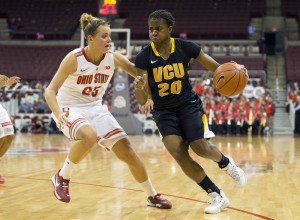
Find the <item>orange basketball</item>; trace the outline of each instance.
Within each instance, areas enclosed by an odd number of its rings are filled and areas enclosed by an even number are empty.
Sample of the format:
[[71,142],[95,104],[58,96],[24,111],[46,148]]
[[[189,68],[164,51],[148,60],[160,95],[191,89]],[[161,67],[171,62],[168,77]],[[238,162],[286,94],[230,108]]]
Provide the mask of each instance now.
[[216,90],[221,94],[227,96],[235,96],[241,93],[247,84],[248,80],[248,74],[246,68],[242,65],[236,63],[236,62],[232,61],[231,62],[225,63],[221,65],[218,67],[213,75],[213,83]]

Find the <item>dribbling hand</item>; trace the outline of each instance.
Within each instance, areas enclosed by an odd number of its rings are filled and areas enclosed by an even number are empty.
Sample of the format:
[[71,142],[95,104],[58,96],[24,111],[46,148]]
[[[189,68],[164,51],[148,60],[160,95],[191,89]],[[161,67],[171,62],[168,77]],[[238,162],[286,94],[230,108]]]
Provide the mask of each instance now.
[[138,89],[143,90],[146,84],[147,80],[147,75],[145,74],[144,73],[143,77],[139,76],[137,76],[134,80],[133,84],[135,89]]
[[248,72],[245,66],[241,64],[236,63],[236,62],[232,60],[229,62],[235,63],[241,66],[241,70],[244,71],[244,72],[246,75],[249,80],[249,77]]
[[65,124],[67,124],[67,118],[69,115],[69,111],[62,113],[57,119],[57,127],[58,127],[61,132]]

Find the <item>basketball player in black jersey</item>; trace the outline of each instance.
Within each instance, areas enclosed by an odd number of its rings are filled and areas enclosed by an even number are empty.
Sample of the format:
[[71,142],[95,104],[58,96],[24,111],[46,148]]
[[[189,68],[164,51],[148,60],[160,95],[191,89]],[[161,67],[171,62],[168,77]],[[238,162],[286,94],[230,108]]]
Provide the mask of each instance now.
[[149,37],[152,42],[140,51],[135,60],[135,66],[137,70],[138,77],[134,80],[134,85],[136,89],[136,96],[139,104],[144,106],[146,111],[151,107],[151,112],[161,135],[163,137],[162,141],[169,152],[180,166],[185,174],[193,180],[208,193],[212,200],[211,204],[204,209],[205,213],[219,213],[223,209],[229,206],[230,202],[223,192],[214,184],[206,174],[202,167],[191,158],[188,151],[187,143],[196,154],[202,157],[210,159],[218,163],[220,167],[235,180],[237,187],[242,187],[246,184],[247,180],[245,173],[235,163],[231,157],[225,156],[219,151],[217,147],[205,140],[215,135],[208,130],[206,117],[202,108],[202,103],[198,95],[192,90],[187,69],[189,61],[193,58],[213,73],[219,65],[216,61],[202,51],[200,46],[192,42],[171,38],[171,34],[174,27],[175,21],[171,13],[165,10],[157,10],[150,14],[148,19],[149,31]]

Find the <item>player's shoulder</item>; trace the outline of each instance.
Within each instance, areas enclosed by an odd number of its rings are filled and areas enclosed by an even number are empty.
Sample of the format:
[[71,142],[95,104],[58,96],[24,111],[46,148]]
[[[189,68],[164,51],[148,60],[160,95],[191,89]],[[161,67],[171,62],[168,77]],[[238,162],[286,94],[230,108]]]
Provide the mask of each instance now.
[[180,38],[174,38],[175,43],[182,43],[184,40]]
[[77,55],[75,56],[82,55],[84,54],[84,48],[75,48],[77,49],[73,49],[70,53]]
[[109,50],[108,52],[104,54],[104,58],[114,59],[115,57],[121,55],[119,56],[123,56],[123,55],[117,52],[116,52]]
[[149,44],[147,45],[140,50],[136,57],[137,58],[144,58],[149,57],[149,53],[150,54],[152,49],[151,48],[151,44]]
[[178,38],[174,38],[175,44],[178,45],[194,44],[197,44],[193,42],[188,40]]
[[174,38],[175,44],[176,45],[182,45],[188,42],[187,40],[184,40],[180,38]]

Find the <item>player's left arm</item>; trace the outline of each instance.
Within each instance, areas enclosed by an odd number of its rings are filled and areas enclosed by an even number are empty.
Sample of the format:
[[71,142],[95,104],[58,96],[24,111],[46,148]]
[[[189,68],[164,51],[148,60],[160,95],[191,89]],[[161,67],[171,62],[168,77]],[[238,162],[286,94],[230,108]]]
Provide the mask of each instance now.
[[214,73],[216,69],[221,65],[211,57],[210,56],[206,54],[201,50],[197,58],[195,59],[199,62],[206,68],[212,72]]
[[0,75],[0,87],[4,87],[9,86],[15,83],[18,83],[20,80],[20,78],[16,76],[15,76],[8,78],[8,77],[4,75]]
[[137,75],[135,67],[133,63],[129,61],[126,57],[118,53],[114,52],[113,51],[114,56],[114,60],[115,66],[116,68],[120,68],[126,72],[133,77],[136,78]]

